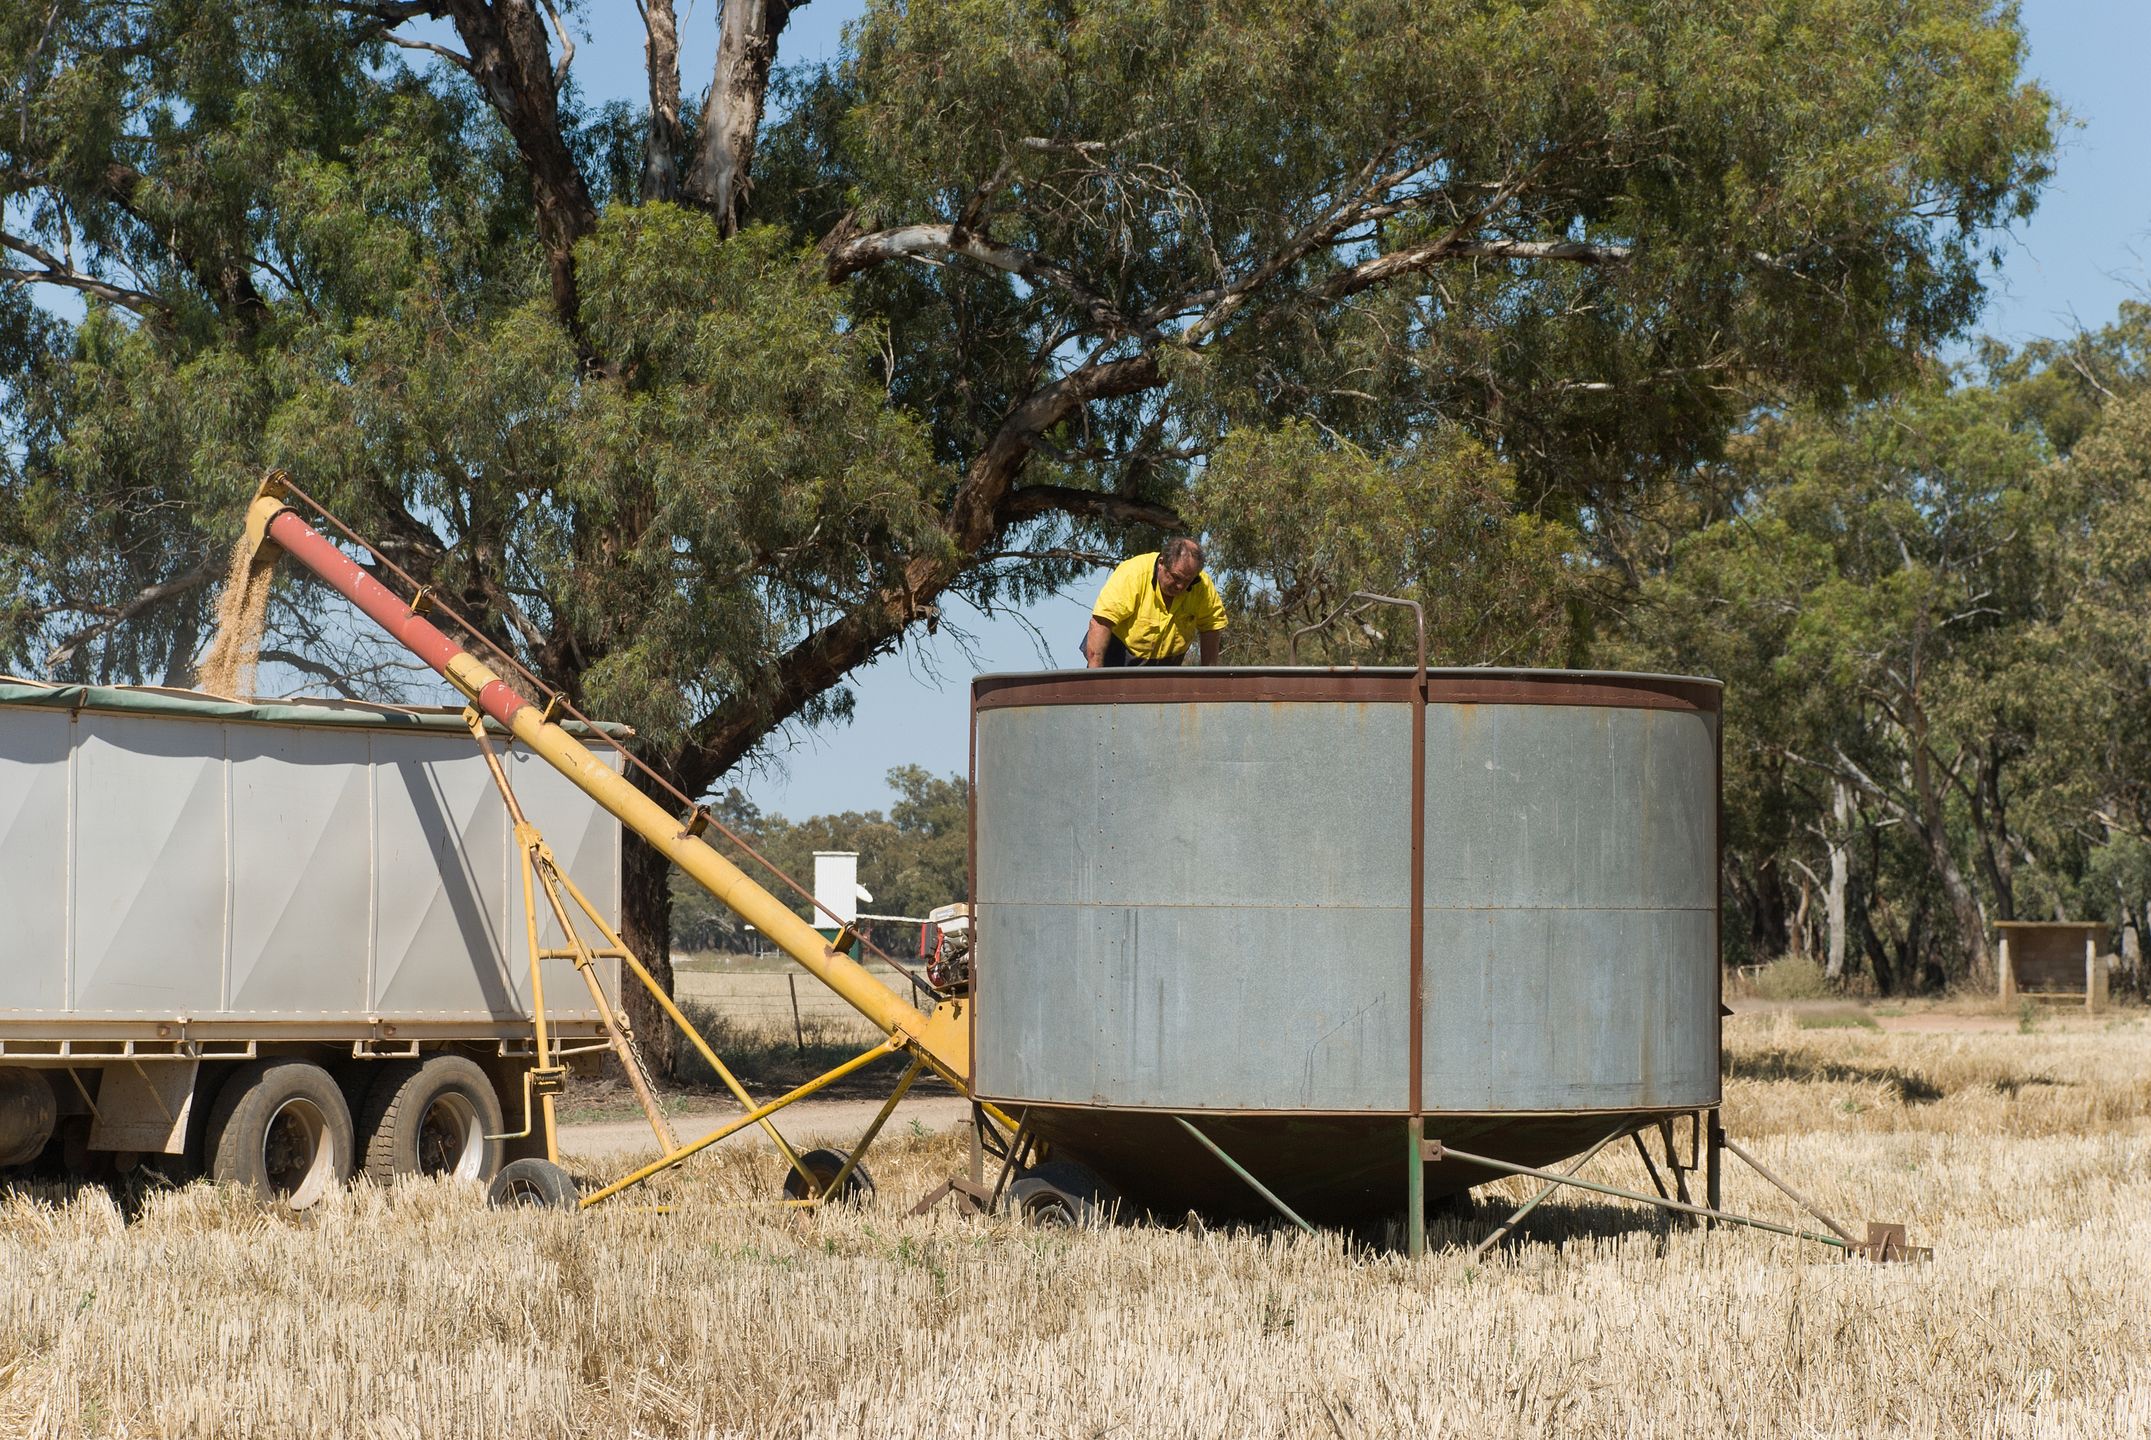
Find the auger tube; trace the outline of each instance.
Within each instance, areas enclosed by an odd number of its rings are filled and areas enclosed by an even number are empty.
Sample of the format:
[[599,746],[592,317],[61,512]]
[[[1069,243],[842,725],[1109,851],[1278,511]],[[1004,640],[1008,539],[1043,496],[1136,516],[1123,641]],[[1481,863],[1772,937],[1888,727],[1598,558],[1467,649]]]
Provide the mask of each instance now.
[[273,543],[343,596],[450,683],[481,713],[497,722],[621,822],[660,851],[719,900],[888,1035],[903,1042],[960,1089],[968,1089],[968,1021],[959,1002],[944,1002],[931,1017],[916,1009],[857,962],[830,947],[821,934],[702,839],[685,831],[684,821],[592,757],[588,750],[497,674],[337,549],[288,504],[281,482],[272,475],[249,508],[247,534]]

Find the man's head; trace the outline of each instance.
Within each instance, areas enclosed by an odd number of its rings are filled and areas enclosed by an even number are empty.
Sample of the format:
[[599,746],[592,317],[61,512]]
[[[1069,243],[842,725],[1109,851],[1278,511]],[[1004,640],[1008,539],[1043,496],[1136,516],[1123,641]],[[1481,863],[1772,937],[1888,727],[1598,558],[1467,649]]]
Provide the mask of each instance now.
[[1167,602],[1174,601],[1190,587],[1200,575],[1203,565],[1203,551],[1198,541],[1187,537],[1175,537],[1164,542],[1160,548],[1155,572],[1158,589]]

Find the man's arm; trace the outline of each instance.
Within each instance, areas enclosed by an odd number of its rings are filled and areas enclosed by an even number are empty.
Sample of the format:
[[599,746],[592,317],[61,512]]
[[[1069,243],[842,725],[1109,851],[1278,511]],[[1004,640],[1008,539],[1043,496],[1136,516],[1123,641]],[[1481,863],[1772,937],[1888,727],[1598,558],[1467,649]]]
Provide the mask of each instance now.
[[1108,642],[1112,633],[1106,622],[1094,615],[1090,619],[1083,647],[1087,668],[1102,668]]
[[1201,665],[1210,666],[1217,664],[1221,645],[1221,632],[1216,630],[1207,630],[1199,633],[1197,638],[1198,648],[1198,660]]

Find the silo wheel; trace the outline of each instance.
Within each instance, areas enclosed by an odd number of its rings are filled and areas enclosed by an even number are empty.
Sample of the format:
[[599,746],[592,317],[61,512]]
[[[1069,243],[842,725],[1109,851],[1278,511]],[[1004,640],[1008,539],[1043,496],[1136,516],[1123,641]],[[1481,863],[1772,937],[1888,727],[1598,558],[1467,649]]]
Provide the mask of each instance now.
[[1068,1160],[1053,1160],[1030,1168],[1010,1185],[1010,1208],[1024,1223],[1041,1228],[1070,1228],[1110,1222],[1120,1205],[1119,1193],[1090,1167]]
[[1425,1213],[1429,1219],[1440,1220],[1446,1219],[1468,1224],[1477,1217],[1477,1204],[1475,1198],[1469,1188],[1461,1191],[1430,1197],[1426,1200]]
[[[814,1178],[816,1194],[825,1192],[834,1181],[850,1157],[847,1151],[835,1148],[818,1148],[799,1155],[800,1162]],[[855,1165],[846,1180],[841,1194],[831,1197],[832,1203],[863,1204],[871,1200],[875,1193],[874,1180],[862,1163]],[[797,1168],[787,1170],[783,1186],[783,1195],[791,1201],[809,1199],[807,1184]]]
[[580,1194],[572,1176],[561,1166],[540,1158],[525,1158],[511,1162],[502,1168],[489,1185],[487,1195],[488,1204],[495,1208],[531,1207],[573,1210],[580,1206]]

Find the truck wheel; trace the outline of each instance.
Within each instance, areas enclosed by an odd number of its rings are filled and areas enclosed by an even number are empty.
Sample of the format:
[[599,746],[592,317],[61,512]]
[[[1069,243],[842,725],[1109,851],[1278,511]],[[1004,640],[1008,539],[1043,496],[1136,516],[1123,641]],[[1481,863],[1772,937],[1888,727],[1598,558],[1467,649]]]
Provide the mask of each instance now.
[[505,1129],[500,1103],[488,1077],[476,1063],[460,1055],[438,1054],[420,1063],[400,1063],[384,1067],[370,1085],[363,1110],[364,1174],[384,1185],[400,1175],[442,1176],[459,1181],[484,1184],[500,1169],[502,1148],[498,1135]]
[[297,1211],[315,1204],[351,1175],[354,1145],[352,1119],[341,1090],[325,1070],[300,1060],[270,1059],[243,1065],[225,1082],[210,1113],[206,1136],[211,1175],[217,1182],[244,1185]]
[[488,1188],[488,1204],[495,1208],[512,1208],[522,1206],[571,1210],[579,1208],[580,1194],[571,1175],[562,1167],[544,1159],[525,1158],[511,1162],[500,1170]]

